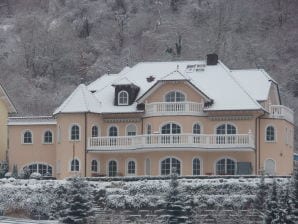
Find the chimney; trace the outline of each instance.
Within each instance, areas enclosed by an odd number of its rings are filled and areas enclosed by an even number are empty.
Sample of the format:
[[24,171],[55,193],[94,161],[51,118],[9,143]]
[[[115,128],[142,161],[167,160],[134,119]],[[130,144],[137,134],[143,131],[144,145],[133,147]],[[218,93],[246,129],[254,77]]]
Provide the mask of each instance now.
[[214,53],[212,54],[208,54],[207,57],[207,65],[217,65],[218,61],[218,55]]

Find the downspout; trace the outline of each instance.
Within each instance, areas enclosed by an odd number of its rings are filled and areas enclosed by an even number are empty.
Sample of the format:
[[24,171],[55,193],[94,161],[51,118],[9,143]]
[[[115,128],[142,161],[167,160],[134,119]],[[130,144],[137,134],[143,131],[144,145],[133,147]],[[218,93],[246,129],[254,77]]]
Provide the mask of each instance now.
[[87,168],[87,112],[84,113],[85,117],[85,154],[84,152],[85,159],[84,157],[85,162],[84,167],[84,175],[86,178],[87,174],[86,176],[87,172],[86,170]]
[[260,117],[264,116],[265,114],[264,110],[262,114],[257,117],[256,116],[255,129],[255,140],[257,141],[256,144],[256,150],[255,155],[256,155],[255,159],[256,175],[258,174],[258,171],[260,171],[260,162],[261,164],[260,159]]

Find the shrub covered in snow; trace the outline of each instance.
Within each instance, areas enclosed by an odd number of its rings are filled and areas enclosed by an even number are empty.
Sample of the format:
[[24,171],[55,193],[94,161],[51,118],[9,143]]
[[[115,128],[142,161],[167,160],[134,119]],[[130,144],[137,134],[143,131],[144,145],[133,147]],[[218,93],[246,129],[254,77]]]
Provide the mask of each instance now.
[[35,172],[30,175],[30,179],[41,179],[42,175],[40,173],[36,172]]

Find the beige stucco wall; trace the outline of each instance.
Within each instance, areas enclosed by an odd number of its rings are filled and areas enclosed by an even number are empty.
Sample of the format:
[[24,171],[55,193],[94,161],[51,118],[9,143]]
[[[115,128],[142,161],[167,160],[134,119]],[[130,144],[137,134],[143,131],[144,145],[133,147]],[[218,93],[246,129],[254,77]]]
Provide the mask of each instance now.
[[[20,171],[26,165],[34,163],[42,163],[51,165],[53,169],[53,174],[55,174],[56,146],[55,141],[56,143],[56,130],[55,125],[18,125],[14,126],[9,126],[9,148],[8,152],[9,160],[9,167],[11,172],[13,167],[16,164]],[[53,140],[53,144],[43,144],[43,135],[46,130],[51,130],[53,134],[54,139]],[[25,130],[29,130],[32,132],[33,140],[32,144],[22,144],[23,134]]]
[[192,175],[192,162],[193,158],[200,158],[201,164],[201,175],[211,174],[215,174],[215,163],[220,159],[225,157],[230,158],[238,162],[251,162],[254,171],[254,152],[200,152],[196,150],[192,149],[185,149],[176,151],[169,149],[152,149],[152,151],[149,150],[145,152],[140,151],[127,153],[122,152],[102,153],[88,153],[87,160],[87,175],[91,177],[91,161],[94,159],[98,161],[100,165],[99,173],[101,174],[108,175],[108,163],[111,159],[117,161],[118,165],[118,171],[123,175],[127,175],[127,161],[132,160],[136,161],[136,165],[137,175],[145,175],[145,160],[148,158],[151,162],[151,176],[160,175],[160,162],[164,159],[168,157],[174,157],[180,160],[181,164],[182,175]]
[[181,128],[182,133],[192,133],[192,128],[195,123],[199,123],[201,126],[201,133],[208,134],[212,134],[216,133],[216,128],[221,125],[226,123],[233,124],[236,128],[238,134],[247,134],[250,130],[253,134],[255,130],[255,122],[253,118],[246,120],[235,120],[229,121],[211,120],[205,116],[161,116],[159,117],[150,117],[144,118],[143,126],[144,130],[149,123],[152,127],[152,132],[160,133],[161,127],[167,123],[172,122],[179,124]]
[[8,111],[7,107],[3,101],[4,100],[0,100],[0,136],[0,161],[5,160],[6,160],[7,142],[7,125]]
[[[276,166],[276,173],[279,175],[287,175],[293,173],[293,154],[294,146],[286,142],[286,133],[285,129],[289,130],[294,131],[294,125],[284,120],[278,119],[261,119],[260,126],[260,166],[263,170],[266,159],[274,159]],[[266,136],[266,129],[268,125],[272,125],[275,129],[276,133],[276,140],[272,142],[267,142],[265,138]],[[289,137],[289,141],[292,141],[292,137]],[[290,133],[288,130],[288,134]]]
[[199,94],[197,90],[196,90],[186,81],[176,81],[178,82],[164,83],[163,83],[161,87],[160,87],[145,99],[145,101],[149,103],[154,102],[164,102],[165,100],[165,95],[171,91],[175,90],[184,93],[186,99],[184,100],[186,101],[197,102],[201,102],[203,101],[203,97]]

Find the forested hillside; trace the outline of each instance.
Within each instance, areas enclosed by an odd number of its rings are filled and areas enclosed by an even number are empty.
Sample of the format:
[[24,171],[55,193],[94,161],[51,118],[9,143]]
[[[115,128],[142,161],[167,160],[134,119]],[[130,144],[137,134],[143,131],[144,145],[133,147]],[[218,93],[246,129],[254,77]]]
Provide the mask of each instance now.
[[20,115],[31,115],[50,114],[81,81],[87,83],[108,72],[119,72],[125,65],[133,65],[141,61],[161,61],[195,59],[204,59],[206,54],[215,52],[227,66],[234,69],[245,68],[264,68],[280,85],[283,103],[298,111],[298,22],[297,18],[298,10],[298,1],[294,0],[170,0],[140,0],[136,1],[124,0],[0,0],[0,80],[15,104]]

